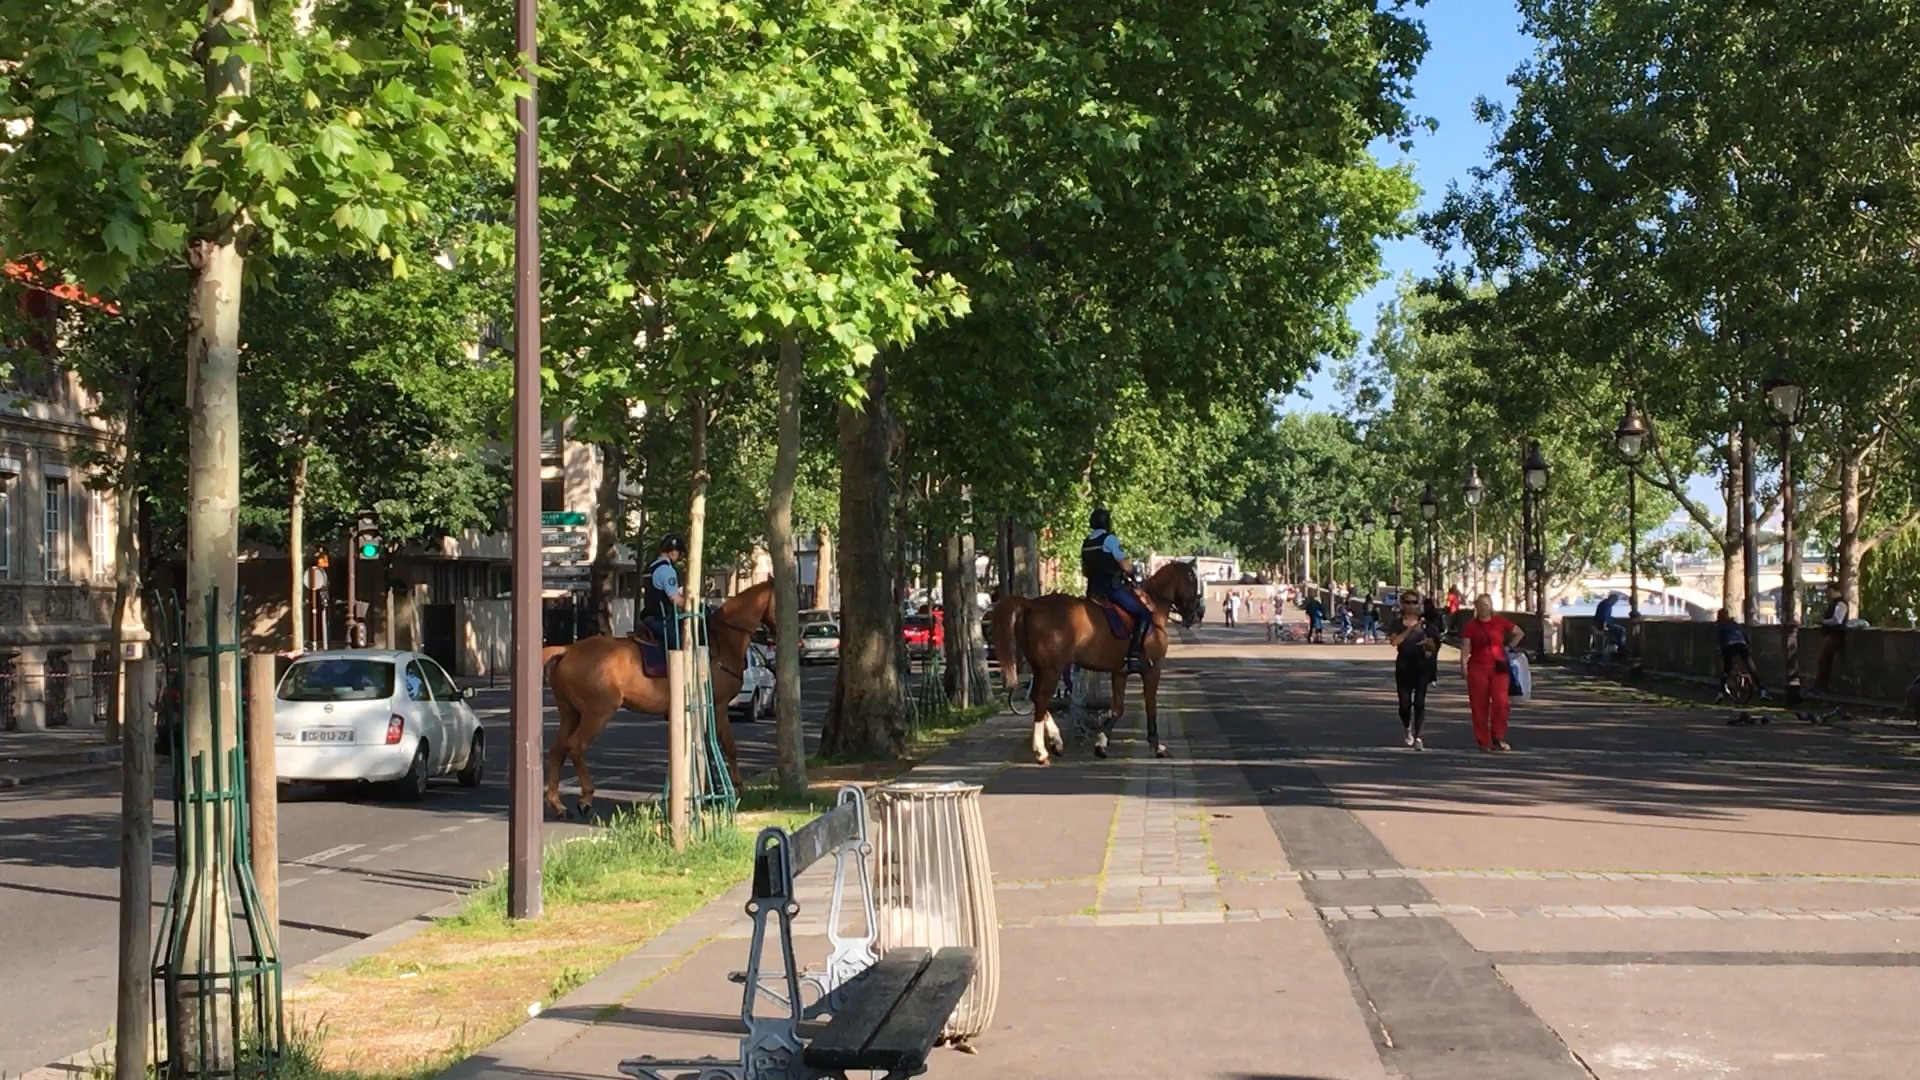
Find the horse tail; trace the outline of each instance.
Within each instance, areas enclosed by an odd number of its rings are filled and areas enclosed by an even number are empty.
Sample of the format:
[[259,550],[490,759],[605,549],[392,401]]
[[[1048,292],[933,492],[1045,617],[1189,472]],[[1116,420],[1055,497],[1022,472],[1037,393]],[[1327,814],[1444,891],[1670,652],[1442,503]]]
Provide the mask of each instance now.
[[566,645],[546,646],[542,652],[542,684],[551,687],[553,671],[567,649]]
[[990,625],[994,647],[1001,670],[1004,685],[1011,691],[1018,683],[1020,651],[1024,641],[1024,616],[1030,598],[1010,594],[997,602],[990,613]]

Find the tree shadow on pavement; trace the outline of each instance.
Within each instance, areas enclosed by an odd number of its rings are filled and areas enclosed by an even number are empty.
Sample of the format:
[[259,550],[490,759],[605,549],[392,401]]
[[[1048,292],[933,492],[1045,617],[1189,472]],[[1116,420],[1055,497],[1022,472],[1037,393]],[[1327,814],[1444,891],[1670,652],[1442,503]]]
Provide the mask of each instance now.
[[[1734,821],[1758,811],[1887,816],[1920,814],[1920,744],[1911,739],[1864,738],[1819,727],[1729,728],[1716,711],[1593,698],[1576,691],[1551,690],[1513,712],[1514,754],[1482,755],[1473,745],[1461,681],[1455,673],[1432,688],[1425,753],[1402,748],[1389,662],[1383,660],[1257,665],[1185,661],[1169,675],[1173,696],[1200,692],[1225,738],[1215,738],[1207,725],[1189,724],[1190,762],[1181,766],[1199,803],[1246,803],[1245,777],[1251,773],[1261,802],[1334,805],[1350,810],[1387,810],[1511,816],[1529,806],[1576,821],[1587,812],[1691,822]],[[1126,756],[1142,757],[1143,720],[1136,697],[1116,734],[1115,757],[1101,762],[1077,744],[1048,769],[1021,763],[1001,772],[990,788],[996,794],[1119,794],[1127,772]],[[1009,761],[1026,761],[1020,747],[1009,747]]]

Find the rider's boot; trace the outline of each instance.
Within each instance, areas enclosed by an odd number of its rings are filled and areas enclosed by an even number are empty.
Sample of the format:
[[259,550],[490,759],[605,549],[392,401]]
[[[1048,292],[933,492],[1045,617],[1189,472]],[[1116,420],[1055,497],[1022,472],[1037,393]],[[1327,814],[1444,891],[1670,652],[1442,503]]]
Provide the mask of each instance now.
[[1129,644],[1126,666],[1129,672],[1142,672],[1152,665],[1144,655],[1144,640],[1151,625],[1148,620],[1138,620],[1134,626]]

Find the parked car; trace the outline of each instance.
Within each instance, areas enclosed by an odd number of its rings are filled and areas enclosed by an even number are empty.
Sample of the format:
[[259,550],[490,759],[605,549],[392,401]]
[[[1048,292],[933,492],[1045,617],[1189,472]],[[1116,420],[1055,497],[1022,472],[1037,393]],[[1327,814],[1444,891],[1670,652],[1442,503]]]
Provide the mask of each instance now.
[[826,662],[837,662],[840,648],[840,629],[837,623],[810,623],[801,628],[798,657],[802,664]]
[[918,614],[903,618],[903,637],[909,656],[922,656],[933,650],[942,648],[944,644],[944,621],[937,610],[932,615]]
[[747,722],[758,722],[773,712],[776,680],[769,653],[756,644],[749,644],[741,688],[729,704],[730,709],[741,712]]
[[423,797],[431,780],[452,775],[462,787],[478,787],[485,773],[485,732],[466,700],[472,692],[459,690],[438,663],[423,654],[389,650],[352,650],[310,653],[290,665],[276,691],[274,720],[278,780],[283,783],[379,784],[410,800]]

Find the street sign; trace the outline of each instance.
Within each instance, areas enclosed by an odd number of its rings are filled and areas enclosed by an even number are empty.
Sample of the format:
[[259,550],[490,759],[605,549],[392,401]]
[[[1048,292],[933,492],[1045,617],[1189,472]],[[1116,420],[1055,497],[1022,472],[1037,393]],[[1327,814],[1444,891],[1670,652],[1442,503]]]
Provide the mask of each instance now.
[[328,576],[326,570],[316,565],[307,572],[307,585],[309,589],[317,591],[326,589],[328,585]]
[[543,526],[549,527],[558,526],[585,526],[588,521],[588,516],[585,512],[567,511],[558,512],[543,512],[541,516]]
[[549,563],[543,569],[543,575],[548,578],[583,578],[591,575],[592,567],[590,563]]

